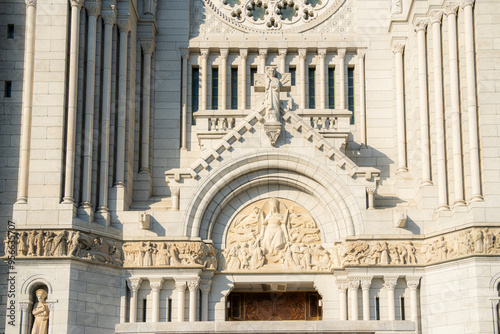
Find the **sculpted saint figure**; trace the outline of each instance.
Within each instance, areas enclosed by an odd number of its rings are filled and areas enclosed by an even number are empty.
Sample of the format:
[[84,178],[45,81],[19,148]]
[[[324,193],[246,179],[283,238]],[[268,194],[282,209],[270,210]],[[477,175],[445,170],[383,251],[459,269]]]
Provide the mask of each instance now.
[[26,231],[23,231],[19,236],[17,251],[18,256],[26,256],[28,251],[27,240],[27,238],[28,236]]
[[265,118],[266,122],[279,122],[279,118],[280,100],[279,101],[280,84],[279,80],[276,76],[276,69],[273,67],[268,67],[266,71],[266,88],[265,86],[266,94],[266,114]]
[[33,314],[35,318],[32,329],[31,334],[47,334],[48,332],[49,308],[46,302],[47,294],[46,290],[40,289],[36,291],[36,296],[38,300],[33,309]]
[[53,256],[64,256],[68,253],[67,252],[66,231],[62,231],[58,233],[54,239],[54,246]]
[[287,241],[288,235],[286,225],[287,218],[283,217],[279,212],[278,207],[278,200],[274,198],[270,200],[270,212],[266,216],[263,223],[263,227],[261,236],[262,238],[262,246],[268,253],[273,254],[277,254],[285,245]]

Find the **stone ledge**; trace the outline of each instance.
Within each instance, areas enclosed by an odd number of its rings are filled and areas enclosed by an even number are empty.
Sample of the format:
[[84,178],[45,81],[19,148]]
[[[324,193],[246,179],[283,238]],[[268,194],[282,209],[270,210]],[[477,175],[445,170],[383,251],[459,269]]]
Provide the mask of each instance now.
[[237,322],[215,321],[213,322],[193,322],[133,323],[117,324],[115,327],[115,333],[119,334],[132,333],[145,333],[149,334],[158,333],[197,333],[201,334],[210,333],[254,333],[257,331],[262,334],[269,333],[294,333],[298,334],[307,333],[347,333],[355,331],[358,333],[383,333],[392,334],[415,333],[415,324],[410,321],[271,321],[245,321]]

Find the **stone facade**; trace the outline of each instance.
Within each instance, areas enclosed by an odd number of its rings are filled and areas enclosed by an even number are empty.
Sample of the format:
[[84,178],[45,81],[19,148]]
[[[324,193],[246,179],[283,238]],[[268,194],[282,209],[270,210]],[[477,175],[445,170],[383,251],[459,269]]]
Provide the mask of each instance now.
[[[5,93],[0,96],[0,229],[5,235],[0,276],[0,328],[7,333],[53,333],[340,333],[499,333],[500,297],[500,188],[498,127],[500,60],[500,6],[496,0],[312,0],[302,1],[280,0],[15,0],[0,4],[0,18],[6,33],[0,37],[0,72]],[[275,297],[291,292],[314,293],[315,319],[291,323],[277,316]],[[273,317],[261,322],[227,321],[241,304],[230,296],[261,293]]]

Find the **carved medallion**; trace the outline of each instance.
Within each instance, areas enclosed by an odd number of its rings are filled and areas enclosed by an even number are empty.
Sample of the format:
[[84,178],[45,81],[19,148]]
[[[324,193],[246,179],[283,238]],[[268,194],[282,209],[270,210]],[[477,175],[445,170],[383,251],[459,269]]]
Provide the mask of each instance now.
[[314,27],[323,22],[337,11],[346,0],[233,0],[202,0],[206,8],[225,22],[235,28],[242,31],[249,32],[275,33],[284,32],[301,32]]

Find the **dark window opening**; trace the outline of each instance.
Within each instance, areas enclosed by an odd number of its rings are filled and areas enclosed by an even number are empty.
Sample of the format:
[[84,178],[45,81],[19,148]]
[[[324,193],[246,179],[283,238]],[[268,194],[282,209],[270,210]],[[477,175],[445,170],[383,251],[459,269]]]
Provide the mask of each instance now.
[[255,84],[255,74],[257,74],[257,68],[255,67],[251,67],[250,70],[250,78],[251,86],[254,86]]
[[406,320],[405,317],[405,300],[404,296],[401,296],[400,299],[401,315],[401,320]]
[[12,39],[14,38],[14,33],[15,31],[14,24],[8,24],[7,27],[7,38]]
[[[197,67],[193,67],[192,70],[192,83],[191,88],[192,92],[192,98],[191,102],[192,108],[192,112],[193,114],[197,111],[199,110],[199,95],[200,75],[199,68]],[[195,124],[195,121],[193,116],[192,123]]]
[[172,322],[172,298],[168,298],[167,305],[167,322]]
[[231,109],[233,109],[233,110],[238,108],[238,69],[236,68],[231,68]]
[[290,66],[289,70],[291,79],[291,86],[295,86],[296,84],[296,67],[294,66]]
[[310,67],[309,70],[309,79],[308,77],[309,83],[309,109],[315,109],[315,80],[316,68],[314,67]]
[[335,68],[331,67],[333,68],[328,68],[328,101],[329,109],[335,109]]
[[216,67],[212,68],[212,91],[211,102],[212,110],[218,110],[218,90],[219,74],[218,69],[219,68]]
[[352,115],[350,124],[354,124],[355,122],[355,118],[354,114],[355,108],[354,110],[355,105],[354,98],[354,68],[349,66],[348,71],[348,110],[352,111]]
[[375,300],[375,306],[376,320],[380,320],[380,301],[379,297],[376,297]]
[[4,90],[4,97],[11,97],[12,95],[12,82],[10,81],[5,81]]
[[147,299],[143,299],[142,316],[142,322],[146,322],[147,310]]

